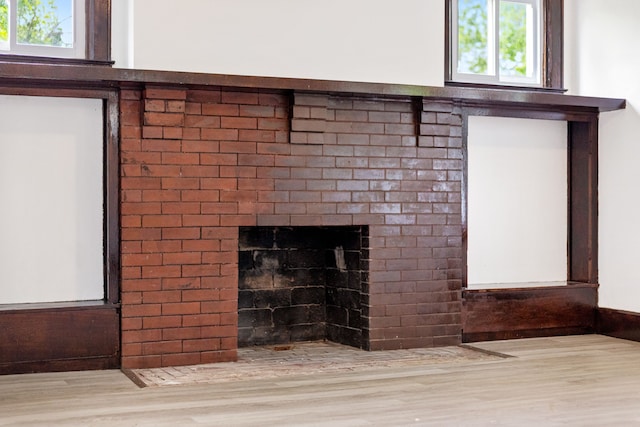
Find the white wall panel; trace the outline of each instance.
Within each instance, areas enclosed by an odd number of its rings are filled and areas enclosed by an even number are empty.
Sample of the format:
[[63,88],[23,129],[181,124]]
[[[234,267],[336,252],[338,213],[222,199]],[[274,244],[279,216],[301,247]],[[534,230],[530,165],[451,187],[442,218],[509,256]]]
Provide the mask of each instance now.
[[68,301],[102,299],[104,295],[103,262],[103,125],[102,100],[14,96],[0,95],[0,226],[0,304]]
[[468,144],[468,284],[471,289],[504,284],[567,281],[567,122],[490,117],[469,117]]
[[113,55],[117,67],[160,70],[373,82],[442,86],[444,81],[444,2],[440,0],[236,0],[189,0],[178,2],[171,0],[113,0]]

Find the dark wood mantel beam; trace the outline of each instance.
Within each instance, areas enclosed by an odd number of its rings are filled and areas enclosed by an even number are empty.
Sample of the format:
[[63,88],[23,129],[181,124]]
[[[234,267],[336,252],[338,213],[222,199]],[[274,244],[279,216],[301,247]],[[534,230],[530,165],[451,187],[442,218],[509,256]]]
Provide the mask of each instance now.
[[624,109],[626,104],[625,99],[576,96],[541,90],[536,91],[502,88],[498,89],[469,87],[442,87],[301,79],[176,72],[121,69],[102,66],[78,64],[49,64],[10,62],[0,62],[0,85],[8,86],[87,87],[115,87],[123,85],[148,84],[199,86],[218,86],[242,88],[361,94],[368,95],[429,97],[454,100],[464,103],[500,104],[541,108],[562,109],[586,108],[601,112]]

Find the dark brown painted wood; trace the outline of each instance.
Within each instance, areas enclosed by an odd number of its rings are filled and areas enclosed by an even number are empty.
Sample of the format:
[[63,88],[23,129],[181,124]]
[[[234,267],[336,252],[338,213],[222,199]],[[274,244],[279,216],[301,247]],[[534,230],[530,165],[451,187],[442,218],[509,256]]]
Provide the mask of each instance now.
[[445,54],[444,71],[445,81],[451,82],[453,71],[452,46],[452,35],[451,30],[453,23],[453,19],[456,19],[452,15],[452,0],[445,0]]
[[463,290],[463,342],[474,342],[488,340],[522,338],[527,337],[593,333],[595,329],[595,321],[597,301],[597,285],[569,284],[565,286],[509,289]]
[[467,108],[462,108],[462,158],[463,164],[461,188],[461,215],[462,237],[462,287],[463,291],[467,287],[468,281],[468,177],[469,164],[468,151],[468,127],[469,117],[473,111]]
[[597,318],[597,333],[614,337],[640,342],[640,313],[636,313],[606,308],[599,308]]
[[544,25],[544,34],[543,69],[544,87],[560,90],[564,90],[564,65],[563,57],[564,35],[564,0],[546,0],[543,5]]
[[111,29],[111,0],[86,0],[86,60],[108,62],[110,61]]
[[98,302],[92,306],[60,307],[48,309],[44,308],[23,310],[0,310],[0,374],[79,369],[92,369],[115,368],[119,366],[119,310],[117,306]]
[[14,62],[26,64],[45,64],[66,65],[70,66],[77,65],[104,66],[109,66],[114,63],[110,61],[106,61],[92,60],[76,58],[63,58],[40,56],[32,56],[12,54],[2,54],[0,57],[0,64]]
[[115,304],[120,301],[119,285],[120,281],[120,234],[119,211],[120,195],[119,190],[120,186],[119,137],[119,101],[117,92],[109,92],[104,100],[105,118],[105,143],[104,168],[105,192],[104,196],[105,208],[104,234],[105,238],[105,301]]
[[616,110],[625,108],[625,99],[587,97],[545,92],[504,89],[499,90],[474,88],[421,86],[282,78],[241,76],[177,72],[133,70],[83,65],[4,63],[0,62],[0,80],[5,85],[22,86],[75,87],[113,87],[149,84],[183,85],[188,87],[211,86],[217,87],[291,90],[328,93],[327,92],[393,96],[416,96],[481,103],[486,105],[499,104],[542,110],[552,108],[569,111],[585,109],[594,109],[599,112]]
[[589,283],[598,283],[598,122],[596,115],[589,122],[569,122],[568,132],[569,146],[569,157],[568,172],[569,176],[568,205],[569,224],[568,235],[568,280]]
[[530,105],[525,106],[521,105],[497,102],[488,103],[481,101],[464,101],[462,104],[465,111],[468,116],[490,116],[548,120],[574,121],[583,122],[590,121],[594,115],[599,113],[596,108],[584,107],[576,107],[569,109],[564,107],[552,106]]

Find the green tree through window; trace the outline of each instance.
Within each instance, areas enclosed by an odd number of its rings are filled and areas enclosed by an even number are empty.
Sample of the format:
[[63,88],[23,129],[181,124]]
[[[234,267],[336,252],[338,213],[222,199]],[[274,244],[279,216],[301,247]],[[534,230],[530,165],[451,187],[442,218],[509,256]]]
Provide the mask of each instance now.
[[8,42],[8,5],[6,0],[0,0],[0,42]]
[[527,5],[524,4],[500,1],[499,24],[499,30],[500,70],[502,74],[513,75],[528,76],[527,69]]
[[537,80],[536,49],[540,48],[537,39],[539,35],[538,23],[539,4],[531,0],[457,0],[457,60],[456,69],[458,74],[468,75],[493,76],[500,82],[504,78]]
[[458,0],[458,71],[465,73],[486,74],[488,65],[488,35],[487,2],[480,0]]
[[72,36],[68,33],[65,38],[65,31],[70,33],[72,27],[71,0],[16,0],[10,5],[8,0],[0,0],[0,40],[6,43],[10,41],[10,23],[9,6],[17,7],[15,18],[15,40],[18,44],[60,47],[68,47],[72,45]]
[[49,0],[46,2],[39,0],[18,0],[17,19],[17,43],[50,46],[64,46],[62,39],[63,31],[61,25],[61,19],[57,12],[58,7],[55,0]]

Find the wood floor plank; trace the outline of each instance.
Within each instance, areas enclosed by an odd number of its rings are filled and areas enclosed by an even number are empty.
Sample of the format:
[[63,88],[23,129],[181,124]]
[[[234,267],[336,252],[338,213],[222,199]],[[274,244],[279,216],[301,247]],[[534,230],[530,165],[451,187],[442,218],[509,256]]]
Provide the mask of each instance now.
[[394,366],[372,370],[343,370],[305,375],[242,380],[217,384],[206,383],[140,388],[135,385],[119,371],[80,372],[8,376],[0,377],[0,426],[257,426],[314,426],[483,425],[588,426],[640,424],[640,344],[596,335],[505,341],[473,344],[486,350],[506,353],[516,357],[451,364]]

